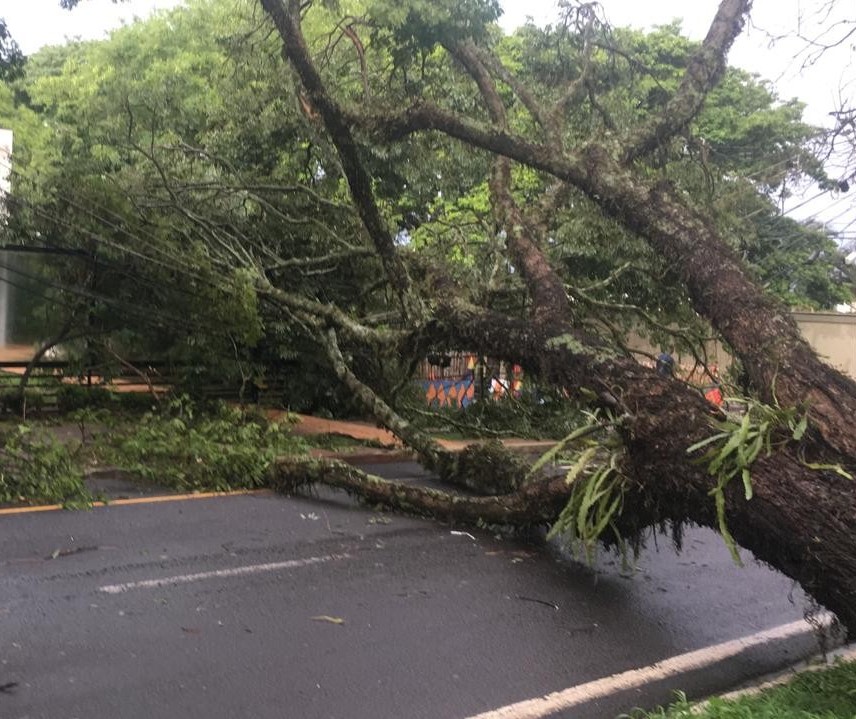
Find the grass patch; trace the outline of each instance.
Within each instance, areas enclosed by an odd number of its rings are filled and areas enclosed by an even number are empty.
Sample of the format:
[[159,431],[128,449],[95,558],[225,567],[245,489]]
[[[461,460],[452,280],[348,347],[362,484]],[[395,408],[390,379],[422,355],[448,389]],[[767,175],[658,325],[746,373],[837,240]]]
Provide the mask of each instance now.
[[801,673],[792,682],[768,689],[759,694],[744,696],[733,700],[713,699],[701,707],[694,706],[682,699],[666,709],[631,715],[636,719],[852,719],[856,716],[856,662],[840,662],[827,669]]

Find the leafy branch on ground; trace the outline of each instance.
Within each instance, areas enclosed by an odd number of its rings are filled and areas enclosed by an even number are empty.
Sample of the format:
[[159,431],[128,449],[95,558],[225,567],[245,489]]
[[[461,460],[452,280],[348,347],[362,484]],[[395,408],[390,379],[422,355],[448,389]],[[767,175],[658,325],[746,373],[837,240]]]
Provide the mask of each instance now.
[[82,407],[67,415],[74,424],[69,437],[60,440],[62,429],[43,422],[12,425],[3,432],[3,448],[0,452],[0,503],[58,503],[68,507],[89,506],[95,498],[85,483],[86,470],[93,466],[112,467],[129,472],[148,482],[179,491],[216,491],[260,487],[266,482],[268,468],[277,456],[306,453],[307,445],[303,439],[290,435],[290,420],[272,421],[257,413],[247,412],[220,403],[199,407],[185,397],[177,397],[138,417],[132,417],[103,408]]
[[94,498],[85,485],[83,467],[73,447],[58,440],[43,428],[35,428],[22,424],[3,431],[3,447],[0,451],[0,503],[58,503],[70,508],[90,505]]
[[306,443],[290,434],[288,421],[272,421],[257,413],[248,413],[221,403],[202,413],[185,396],[165,402],[163,411],[145,413],[133,426],[111,432],[101,443],[99,454],[109,464],[122,468],[158,485],[182,491],[220,491],[261,487],[265,482],[268,468],[278,455],[305,453]]

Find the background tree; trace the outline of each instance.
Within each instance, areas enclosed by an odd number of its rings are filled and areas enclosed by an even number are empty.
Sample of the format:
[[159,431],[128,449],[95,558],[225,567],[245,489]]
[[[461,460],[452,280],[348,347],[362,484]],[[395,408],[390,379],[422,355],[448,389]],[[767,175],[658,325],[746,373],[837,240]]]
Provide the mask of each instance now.
[[24,57],[20,49],[11,34],[5,21],[0,17],[0,80],[8,80],[13,79],[19,75],[24,62]]
[[[232,3],[197,3],[194,8],[123,29],[108,42],[49,48],[30,58],[27,75],[14,88],[27,95],[27,106],[15,106],[10,89],[6,106],[10,125],[19,128],[15,167],[16,203],[10,234],[12,241],[47,246],[66,255],[49,255],[38,265],[44,283],[60,285],[47,302],[62,305],[76,295],[93,300],[72,334],[89,336],[80,349],[110,342],[110,353],[170,359],[180,366],[197,367],[191,380],[236,379],[247,385],[272,381],[271,374],[296,377],[316,372],[316,363],[301,350],[301,328],[280,315],[263,325],[264,308],[246,271],[254,256],[279,282],[321,290],[331,301],[343,293],[357,301],[372,265],[358,262],[367,253],[348,244],[347,234],[329,229],[353,224],[352,211],[337,201],[338,181],[324,182],[321,157],[299,121],[299,106],[264,60],[259,61],[251,43],[242,46],[237,37],[258,27],[251,14],[235,15]],[[330,402],[330,384],[293,382],[295,405],[311,406],[322,398]],[[72,281],[68,265],[89,267],[88,285]],[[352,271],[331,275],[331,261],[353,258]],[[45,337],[56,333],[50,326],[30,328]],[[21,116],[39,118],[31,128],[18,121]],[[52,312],[53,325],[64,325],[60,313]],[[237,240],[246,245],[235,253]]]

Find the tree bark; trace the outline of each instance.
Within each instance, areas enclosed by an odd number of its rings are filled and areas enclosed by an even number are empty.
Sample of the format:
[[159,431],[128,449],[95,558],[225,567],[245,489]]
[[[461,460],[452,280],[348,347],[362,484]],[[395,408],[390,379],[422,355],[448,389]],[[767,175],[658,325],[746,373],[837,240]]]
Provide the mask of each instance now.
[[318,483],[340,489],[371,504],[380,505],[411,514],[428,517],[455,524],[471,526],[487,524],[520,526],[535,526],[553,521],[567,500],[568,492],[563,478],[531,484],[513,493],[489,496],[466,496],[384,479],[370,475],[346,463],[332,461],[283,459],[272,466],[270,482],[274,489],[287,493]]

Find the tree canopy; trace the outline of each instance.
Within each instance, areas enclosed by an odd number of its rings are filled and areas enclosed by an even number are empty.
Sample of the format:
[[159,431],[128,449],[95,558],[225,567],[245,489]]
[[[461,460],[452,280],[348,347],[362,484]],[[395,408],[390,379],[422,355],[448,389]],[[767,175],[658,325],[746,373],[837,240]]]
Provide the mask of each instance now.
[[[255,248],[294,267],[298,255],[363,255],[369,276],[375,276],[365,247],[356,247],[334,152],[305,117],[314,112],[279,69],[270,39],[262,39],[252,3],[199,2],[118,31],[107,41],[48,48],[29,59],[26,77],[5,90],[3,121],[18,130],[18,198],[30,201],[30,220],[41,216],[42,224],[19,228],[20,237],[51,234],[54,242],[93,254],[93,234],[104,235],[104,213],[91,213],[93,207],[147,223],[137,238],[130,228],[101,239],[97,255],[124,268],[115,286],[103,271],[97,294],[127,308],[139,294],[151,297],[163,314],[202,317],[212,305],[209,293],[196,308],[190,300],[200,278],[184,285],[192,294],[170,292],[181,264],[172,261],[195,242],[194,272],[213,272],[203,283],[216,285],[236,270],[235,256],[207,236],[216,223],[233,224]],[[693,48],[674,24],[647,35],[636,31],[610,31],[580,12],[566,23],[542,30],[530,25],[507,37],[491,26],[498,8],[488,4],[456,9],[376,3],[350,18],[352,28],[334,41],[323,36],[318,15],[317,43],[325,42],[329,78],[352,102],[368,96],[388,106],[426,92],[468,112],[478,112],[480,99],[437,45],[474,31],[537,92],[537,102],[547,103],[555,83],[579,81],[581,50],[588,65],[586,83],[598,106],[570,107],[563,129],[570,141],[653,117],[676,88]],[[816,130],[800,122],[800,105],[778,102],[760,79],[729,69],[684,138],[660,148],[648,171],[683,188],[729,232],[758,279],[791,305],[825,308],[849,297],[834,243],[823,234],[779,216],[773,199],[793,177],[806,174],[823,180],[820,164],[807,147]],[[361,149],[392,232],[404,230],[409,253],[457,278],[480,303],[526,301],[522,283],[508,271],[490,207],[488,156],[435,135],[380,148],[363,141]],[[695,314],[660,256],[576,191],[571,204],[556,203],[550,223],[550,254],[579,299],[593,299],[588,310],[603,317],[606,303],[636,306],[662,323],[694,321]],[[157,226],[159,260],[171,263],[172,278],[154,276],[152,263],[132,262],[124,248],[148,240]],[[517,168],[513,192],[530,203],[544,197],[552,185],[543,173]],[[310,191],[327,203],[339,203],[341,225],[332,227],[315,217],[316,231],[307,235]],[[508,120],[522,132],[539,131],[522,102],[512,99]],[[136,287],[117,298],[130,275],[160,291],[154,296]],[[325,292],[346,279],[339,268],[323,271]],[[245,337],[234,331],[228,341],[251,346],[260,338],[258,329]],[[290,197],[286,206],[276,189],[292,183],[303,204]],[[192,341],[208,348],[212,321]],[[348,293],[359,293],[369,279],[354,277]],[[237,313],[234,326],[252,327],[245,314]],[[235,313],[218,307],[213,313],[221,322]],[[90,210],[88,214],[68,211],[71,203]],[[174,229],[181,228],[185,244],[175,242]],[[592,297],[584,292],[587,285],[599,286]],[[246,256],[236,264],[256,268]],[[64,215],[62,233],[53,219]],[[620,308],[611,319],[629,317]],[[302,288],[312,296],[318,283]],[[161,338],[167,322],[156,325]]]

